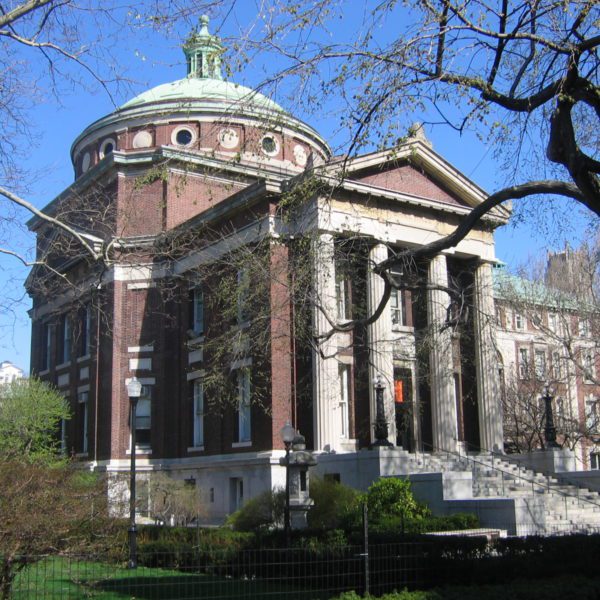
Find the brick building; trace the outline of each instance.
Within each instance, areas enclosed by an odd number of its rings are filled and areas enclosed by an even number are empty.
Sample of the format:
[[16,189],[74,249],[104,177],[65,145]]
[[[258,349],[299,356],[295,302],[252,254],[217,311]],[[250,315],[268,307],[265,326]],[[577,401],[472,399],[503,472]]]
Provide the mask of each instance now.
[[380,374],[385,385],[384,406],[390,443],[411,451],[503,450],[503,437],[492,272],[495,261],[493,230],[508,220],[508,210],[496,208],[452,251],[409,265],[394,276],[401,284],[375,321],[364,320],[376,310],[386,286],[374,268],[398,251],[421,246],[450,232],[469,210],[485,199],[485,193],[433,150],[418,128],[400,147],[349,159],[332,157],[327,143],[316,131],[257,92],[221,79],[219,40],[208,33],[206,19],[185,45],[187,77],[146,91],[85,129],[72,145],[75,181],[44,209],[70,226],[78,241],[36,217],[29,224],[38,237],[38,252],[51,268],[36,266],[26,283],[32,299],[32,372],[55,384],[71,402],[74,417],[64,426],[65,448],[94,468],[117,472],[129,469],[130,435],[126,382],[135,375],[144,385],[136,426],[138,463],[141,473],[163,468],[175,477],[194,480],[205,496],[209,519],[218,521],[249,497],[283,483],[281,427],[289,420],[306,437],[307,445],[332,474],[354,469],[343,461],[359,454],[373,443],[376,402],[373,381]]
[[579,469],[600,468],[597,443],[593,440],[600,441],[600,382],[599,341],[600,313],[595,303],[591,283],[596,280],[595,267],[585,260],[584,254],[568,248],[563,252],[551,255],[542,281],[533,281],[507,274],[502,267],[495,269],[495,300],[497,323],[497,341],[505,410],[505,443],[510,450],[526,452],[544,447],[544,404],[542,398],[545,386],[549,385],[552,390],[555,418],[560,443],[576,450]]

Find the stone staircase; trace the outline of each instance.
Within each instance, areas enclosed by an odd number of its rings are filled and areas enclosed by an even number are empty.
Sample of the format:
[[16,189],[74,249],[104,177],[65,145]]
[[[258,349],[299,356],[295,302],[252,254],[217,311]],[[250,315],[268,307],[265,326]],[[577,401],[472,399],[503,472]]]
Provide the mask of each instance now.
[[557,533],[586,532],[600,532],[600,494],[585,488],[563,482],[556,476],[548,476],[512,462],[509,457],[500,457],[487,454],[465,455],[439,454],[411,455],[411,472],[426,473],[471,472],[472,476],[473,500],[484,499],[513,499],[518,509],[515,526],[515,533],[548,535]]

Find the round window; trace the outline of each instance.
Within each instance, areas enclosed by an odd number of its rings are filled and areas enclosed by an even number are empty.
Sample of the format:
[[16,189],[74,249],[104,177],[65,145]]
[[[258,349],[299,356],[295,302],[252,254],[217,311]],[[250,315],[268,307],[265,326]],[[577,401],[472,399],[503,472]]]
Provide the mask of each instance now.
[[180,129],[176,134],[176,140],[177,144],[184,146],[189,145],[193,139],[193,135],[191,131],[187,129]]
[[83,157],[82,161],[81,170],[85,173],[89,169],[91,162],[91,157],[89,153],[90,152],[86,152]]
[[99,152],[99,158],[102,159],[106,156],[114,152],[116,145],[114,139],[108,138],[103,141],[100,147]]
[[279,150],[277,140],[272,136],[268,135],[263,138],[261,142],[262,149],[266,155],[273,155],[277,154],[278,150]]

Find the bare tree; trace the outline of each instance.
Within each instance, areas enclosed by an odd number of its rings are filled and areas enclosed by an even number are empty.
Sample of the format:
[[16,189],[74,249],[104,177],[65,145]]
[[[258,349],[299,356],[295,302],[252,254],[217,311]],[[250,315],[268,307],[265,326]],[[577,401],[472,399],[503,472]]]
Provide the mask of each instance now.
[[[303,91],[294,97],[306,100],[307,107],[318,111],[330,95],[344,108],[340,126],[352,134],[343,151],[349,158],[364,148],[393,146],[400,135],[397,123],[418,113],[427,123],[448,125],[459,134],[471,129],[494,146],[504,161],[504,180],[511,184],[496,191],[470,214],[453,234],[420,251],[421,256],[454,246],[493,207],[508,200],[553,195],[575,199],[600,216],[600,193],[597,131],[600,102],[598,83],[598,6],[593,0],[579,0],[558,4],[550,1],[513,3],[503,0],[488,4],[475,0],[460,3],[449,0],[414,0],[405,5],[386,0],[364,10],[351,26],[343,30],[335,24],[353,10],[345,3],[326,0],[300,5],[274,0],[266,4],[262,16],[264,24],[248,43],[256,49],[277,53],[285,62],[285,67],[270,75],[271,84],[295,77]],[[384,270],[401,261],[396,256],[380,267]]]

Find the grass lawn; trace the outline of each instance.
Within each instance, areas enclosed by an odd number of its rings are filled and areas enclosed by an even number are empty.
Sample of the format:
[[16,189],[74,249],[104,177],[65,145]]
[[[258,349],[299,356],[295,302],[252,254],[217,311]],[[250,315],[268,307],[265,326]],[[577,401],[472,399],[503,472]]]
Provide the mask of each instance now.
[[287,580],[275,581],[243,580],[169,570],[140,567],[134,570],[99,562],[72,560],[65,558],[50,558],[30,565],[18,575],[13,586],[12,600],[80,600],[90,598],[105,600],[135,599],[140,600],[152,599],[193,600],[201,598],[208,600],[268,599],[309,600],[332,597],[333,593],[300,592],[291,586]]

